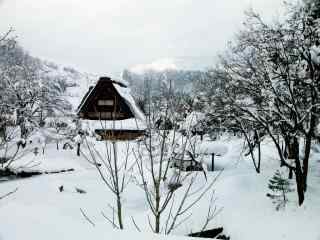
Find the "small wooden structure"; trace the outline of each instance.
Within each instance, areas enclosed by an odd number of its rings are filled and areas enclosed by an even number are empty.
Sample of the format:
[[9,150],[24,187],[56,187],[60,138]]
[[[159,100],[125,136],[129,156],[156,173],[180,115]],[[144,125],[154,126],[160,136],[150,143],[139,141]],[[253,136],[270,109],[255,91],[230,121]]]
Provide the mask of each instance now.
[[172,160],[172,167],[179,169],[182,171],[203,171],[203,168],[201,163],[197,161],[186,151],[184,154],[180,154],[180,153],[174,155],[173,159]]
[[80,119],[91,121],[95,127],[95,134],[98,135],[101,140],[130,140],[135,139],[144,135],[145,129],[137,127],[135,128],[126,124],[122,124],[119,128],[119,122],[124,122],[120,120],[133,119],[137,119],[143,122],[144,115],[134,101],[127,88],[127,86],[120,82],[115,81],[108,77],[101,77],[95,86],[90,88],[83,98],[77,110],[77,114]]

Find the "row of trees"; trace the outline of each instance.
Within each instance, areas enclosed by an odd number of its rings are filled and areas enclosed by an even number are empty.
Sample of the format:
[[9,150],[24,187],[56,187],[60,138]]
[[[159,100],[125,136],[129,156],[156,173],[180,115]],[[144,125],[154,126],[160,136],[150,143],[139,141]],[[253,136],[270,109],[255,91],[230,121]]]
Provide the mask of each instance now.
[[[287,13],[284,20],[270,23],[265,22],[257,13],[251,10],[246,12],[246,20],[243,28],[237,35],[235,41],[229,43],[229,47],[225,53],[221,54],[219,63],[207,73],[207,77],[197,82],[196,87],[197,91],[202,93],[206,100],[203,109],[207,114],[212,125],[221,124],[227,128],[231,128],[244,134],[256,171],[260,172],[260,163],[261,155],[260,142],[267,136],[272,139],[278,153],[281,166],[287,167],[290,171],[290,177],[295,174],[299,202],[300,206],[304,200],[304,196],[307,189],[307,182],[312,141],[319,138],[317,128],[319,120],[320,101],[319,96],[320,60],[319,17],[320,7],[317,1],[305,1],[301,3],[286,5]],[[258,149],[258,154],[254,154],[254,149]]]

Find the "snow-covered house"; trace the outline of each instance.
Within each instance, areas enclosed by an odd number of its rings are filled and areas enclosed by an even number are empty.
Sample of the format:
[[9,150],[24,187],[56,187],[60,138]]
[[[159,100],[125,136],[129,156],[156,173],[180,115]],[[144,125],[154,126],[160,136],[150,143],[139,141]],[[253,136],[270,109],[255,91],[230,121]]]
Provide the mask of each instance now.
[[83,98],[77,110],[77,114],[80,119],[82,119],[82,128],[86,131],[91,131],[102,140],[132,140],[144,135],[146,127],[145,126],[145,116],[135,102],[130,92],[130,90],[126,85],[121,82],[115,81],[108,77],[101,77],[95,86],[90,88]]

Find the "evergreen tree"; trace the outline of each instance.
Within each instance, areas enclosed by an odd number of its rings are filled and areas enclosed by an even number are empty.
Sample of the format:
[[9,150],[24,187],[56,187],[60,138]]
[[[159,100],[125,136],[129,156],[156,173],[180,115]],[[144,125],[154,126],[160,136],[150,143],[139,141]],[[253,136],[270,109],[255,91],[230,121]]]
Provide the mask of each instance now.
[[288,193],[293,191],[290,180],[284,178],[282,174],[278,169],[273,176],[269,181],[268,187],[272,192],[273,193],[268,193],[267,196],[268,197],[274,201],[272,201],[276,206],[276,210],[278,210],[284,208],[288,201],[287,194]]

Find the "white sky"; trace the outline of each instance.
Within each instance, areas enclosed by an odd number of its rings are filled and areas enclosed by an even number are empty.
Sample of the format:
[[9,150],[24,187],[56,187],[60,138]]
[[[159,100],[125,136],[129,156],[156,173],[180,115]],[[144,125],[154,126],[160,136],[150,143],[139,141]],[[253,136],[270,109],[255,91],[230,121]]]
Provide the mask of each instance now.
[[236,30],[240,27],[243,20],[243,11],[250,7],[262,12],[264,16],[271,17],[278,16],[282,0],[143,0],[0,0],[0,31],[3,32],[11,26],[15,29],[15,33],[23,46],[33,55],[61,64],[75,67],[80,70],[98,74],[118,72],[125,68],[134,66],[138,64],[146,64],[162,58],[189,57],[214,57],[218,51],[222,51],[227,41],[231,39]]

